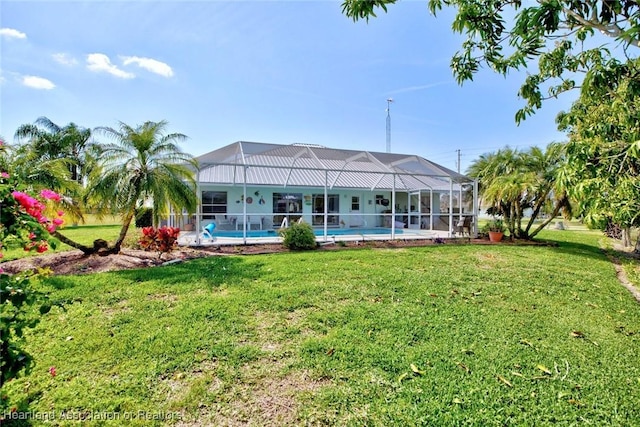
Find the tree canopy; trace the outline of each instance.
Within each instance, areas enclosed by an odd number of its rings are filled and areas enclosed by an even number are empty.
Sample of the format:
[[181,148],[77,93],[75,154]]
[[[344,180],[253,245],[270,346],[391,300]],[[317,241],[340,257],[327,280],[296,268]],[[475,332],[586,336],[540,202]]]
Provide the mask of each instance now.
[[[550,0],[535,2],[523,2],[519,0],[428,0],[428,8],[434,16],[444,7],[456,8],[456,15],[452,25],[452,30],[467,36],[460,49],[451,59],[451,68],[459,84],[472,78],[483,64],[498,73],[505,75],[510,71],[527,68],[528,75],[517,94],[525,100],[525,105],[516,114],[516,121],[520,122],[541,107],[544,100],[586,84],[594,87],[625,75],[615,75],[613,64],[619,64],[617,57],[628,57],[637,53],[629,48],[640,47],[640,4],[631,0],[584,1],[568,0]],[[355,20],[374,18],[378,10],[387,11],[388,5],[394,4],[397,0],[344,0],[342,7],[343,13]],[[598,35],[609,37],[609,41],[618,41],[618,47],[609,48]],[[537,58],[537,71],[531,67]],[[621,53],[615,56],[614,49],[619,49]]]
[[194,212],[197,204],[194,173],[197,169],[197,162],[192,156],[184,152],[177,146],[177,142],[186,140],[186,136],[179,133],[165,134],[166,121],[154,122],[148,121],[134,128],[120,121],[118,129],[107,127],[96,128],[96,132],[114,141],[104,145],[100,161],[100,167],[91,174],[88,189],[88,198],[94,201],[93,205],[97,206],[104,212],[120,214],[122,218],[122,229],[114,246],[107,251],[118,253],[137,209],[147,203],[152,203],[154,220],[157,224],[160,217],[167,214],[170,207],[177,211]]
[[65,209],[73,221],[82,221],[82,189],[89,170],[94,166],[99,153],[99,145],[93,141],[91,130],[71,123],[65,126],[59,126],[46,117],[40,117],[32,124],[26,124],[19,127],[15,133],[15,138],[19,143],[12,152],[11,161],[11,171],[13,175],[24,183],[36,189],[48,188],[59,192],[64,196],[62,200]]
[[[560,129],[568,132],[570,140],[566,147],[569,160],[564,166],[566,185],[574,199],[578,201],[578,212],[584,217],[585,221],[593,226],[604,228],[609,222],[623,228],[622,240],[625,246],[630,246],[630,228],[640,226],[640,101],[637,96],[640,91],[640,77],[637,73],[637,60],[630,60],[626,63],[617,65],[614,73],[625,74],[626,78],[609,82],[608,88],[603,85],[597,90],[588,91],[582,90],[579,98],[567,112],[562,112],[557,119]],[[636,251],[640,253],[640,238],[636,244]]]
[[[571,206],[561,178],[561,167],[565,162],[563,144],[551,143],[544,151],[537,147],[533,147],[526,151],[520,151],[507,147],[496,152],[483,155],[470,164],[467,174],[478,179],[481,198],[489,206],[488,213],[503,217],[512,238],[531,239],[553,220],[561,211],[566,215],[571,215]],[[536,221],[542,213],[547,214],[546,219],[534,227]]]

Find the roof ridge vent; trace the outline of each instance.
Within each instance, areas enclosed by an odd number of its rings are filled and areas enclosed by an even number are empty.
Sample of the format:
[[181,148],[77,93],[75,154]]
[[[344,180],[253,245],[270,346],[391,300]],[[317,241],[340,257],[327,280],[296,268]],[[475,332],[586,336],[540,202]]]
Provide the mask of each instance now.
[[302,143],[293,143],[292,146],[296,146],[314,148],[320,148],[324,149],[328,147],[326,147],[318,144]]

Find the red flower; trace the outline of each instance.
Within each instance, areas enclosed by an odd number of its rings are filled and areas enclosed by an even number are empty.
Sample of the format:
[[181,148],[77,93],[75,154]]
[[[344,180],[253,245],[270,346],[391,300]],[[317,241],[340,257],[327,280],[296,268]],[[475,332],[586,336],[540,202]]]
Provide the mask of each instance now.
[[42,253],[47,251],[48,249],[48,245],[46,241],[42,240],[37,246],[36,250],[38,253]]
[[56,368],[55,366],[51,366],[49,369],[49,372],[52,377],[55,377],[57,375]]

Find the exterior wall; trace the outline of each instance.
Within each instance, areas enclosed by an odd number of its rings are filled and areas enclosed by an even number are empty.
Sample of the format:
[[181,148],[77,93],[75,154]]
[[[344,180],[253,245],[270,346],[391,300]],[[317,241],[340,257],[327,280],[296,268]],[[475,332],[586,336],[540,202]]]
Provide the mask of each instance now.
[[[410,196],[405,192],[397,192],[395,199],[395,218],[392,214],[392,195],[390,191],[353,189],[336,189],[327,191],[328,195],[337,196],[339,209],[328,212],[327,228],[352,228],[359,227],[366,228],[381,227],[390,228],[393,219],[396,228],[429,229],[451,231],[448,203],[449,192],[423,191],[421,195],[421,202],[419,207],[410,204]],[[321,198],[324,205],[324,188],[296,187],[279,187],[247,186],[246,212],[248,223],[248,229],[278,229],[286,216],[288,224],[302,217],[303,221],[319,228],[324,227],[324,211],[315,209],[313,195]],[[227,230],[243,229],[245,203],[242,186],[229,186],[200,184],[200,191],[222,191],[227,193],[226,213],[216,214],[205,214],[199,219],[202,227],[215,220],[220,230]],[[274,209],[274,194],[291,195],[299,195],[300,199],[295,201],[301,206],[295,206],[292,212]],[[352,211],[352,197],[359,197],[359,211]],[[457,202],[453,204],[454,226],[458,220],[459,210]],[[381,199],[388,200],[388,206],[383,205]],[[471,213],[464,210],[463,215]]]
[[[264,228],[279,228],[281,224],[281,218],[287,216],[289,222],[297,220],[302,217],[304,221],[315,226],[323,226],[324,212],[314,212],[313,195],[324,196],[324,188],[294,187],[283,188],[247,186],[246,213],[255,224],[258,218]],[[386,207],[376,202],[376,196],[391,200],[391,193],[387,191],[376,191],[337,189],[326,191],[330,195],[337,195],[339,199],[339,209],[335,212],[330,212],[329,216],[337,216],[336,221],[327,225],[334,227],[383,227],[382,212],[391,209],[390,205]],[[245,206],[243,199],[243,187],[233,186],[216,186],[201,184],[200,191],[227,191],[227,206],[226,219],[234,222],[239,220],[243,217]],[[289,194],[302,194],[302,199],[299,207],[301,212],[289,213],[278,212],[274,207],[274,193]],[[352,211],[352,200],[354,196],[359,198],[359,211]],[[202,219],[202,224],[205,225],[214,219]]]

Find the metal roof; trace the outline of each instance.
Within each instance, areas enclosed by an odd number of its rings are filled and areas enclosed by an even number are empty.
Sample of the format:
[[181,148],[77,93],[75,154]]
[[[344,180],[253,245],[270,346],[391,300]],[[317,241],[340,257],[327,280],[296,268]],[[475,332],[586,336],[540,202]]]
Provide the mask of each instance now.
[[403,190],[436,189],[449,190],[451,181],[456,184],[474,183],[472,179],[419,156],[399,154],[327,148],[319,146],[298,144],[286,145],[239,141],[195,158],[200,165],[199,182],[203,184],[243,185],[246,172],[246,184],[291,187],[319,187],[379,190]]

